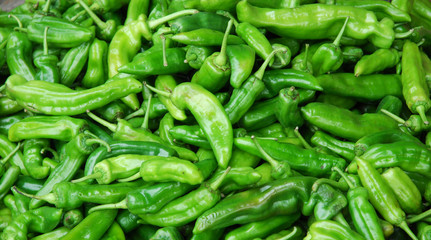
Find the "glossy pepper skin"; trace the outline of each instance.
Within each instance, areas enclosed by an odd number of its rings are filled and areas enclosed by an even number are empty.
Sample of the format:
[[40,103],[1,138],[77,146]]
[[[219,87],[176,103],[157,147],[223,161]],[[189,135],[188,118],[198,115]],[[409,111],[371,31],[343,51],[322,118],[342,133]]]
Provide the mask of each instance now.
[[[205,46],[209,47],[214,46],[219,46],[222,44],[224,35],[223,33],[212,29],[201,28],[187,32],[178,33],[172,36],[171,38],[173,41],[187,45]],[[234,44],[244,44],[243,40],[237,36],[232,34],[227,37],[227,44],[231,45]]]
[[265,220],[249,223],[239,227],[227,233],[225,239],[228,240],[232,240],[249,239],[260,238],[268,236],[269,234],[277,232],[290,227],[294,223],[299,219],[300,215],[299,213],[295,213],[297,214],[283,215],[277,216],[265,219]]
[[372,133],[385,130],[396,129],[399,127],[396,122],[388,117],[377,113],[372,113],[358,114],[346,109],[336,107],[332,105],[322,103],[312,102],[301,108],[302,115],[306,121],[336,136],[345,138],[351,141],[355,141],[362,137]]
[[169,6],[168,12],[176,11],[184,9],[195,8],[199,10],[204,11],[213,12],[217,10],[224,10],[229,11],[233,10],[238,0],[217,0],[213,1],[199,0],[174,0]]
[[343,141],[333,137],[330,135],[322,131],[316,131],[310,140],[312,144],[316,145],[317,146],[321,146],[326,147],[337,154],[338,155],[346,159],[351,161],[354,159],[355,155],[355,150],[354,152],[355,144],[347,141]]
[[404,171],[397,167],[393,167],[395,168],[390,168],[385,171],[381,174],[382,177],[390,187],[393,191],[402,209],[408,214],[419,214],[422,210],[422,200],[421,202],[422,197],[418,189],[407,174]]
[[400,76],[395,74],[378,74],[355,77],[354,73],[334,73],[318,76],[316,79],[318,84],[323,88],[323,92],[352,98],[358,101],[364,102],[379,100],[389,95],[397,97],[402,97],[403,86],[402,85]]
[[108,101],[112,101],[120,98],[126,96],[131,93],[136,93],[142,91],[142,84],[134,78],[128,78],[109,81],[102,85],[88,90],[76,91],[59,84],[42,81],[27,81],[19,75],[13,75],[7,79],[6,85],[7,94],[16,100],[20,105],[25,106],[33,111],[53,115],[76,115],[105,105]]
[[200,69],[200,68],[207,57],[208,57],[215,52],[215,48],[214,47],[210,47],[200,46],[190,45],[192,46],[189,46],[186,52],[186,58],[187,62],[190,66],[191,67],[195,69]]
[[230,62],[231,70],[230,81],[230,85],[235,88],[239,88],[242,84],[250,75],[253,69],[255,58],[255,52],[252,48],[247,45],[240,44],[238,45],[228,45],[226,49],[226,53]]
[[54,139],[64,141],[71,141],[74,137],[88,128],[87,122],[83,119],[66,116],[32,116],[18,122],[11,126],[8,133],[8,137],[10,141],[17,142],[26,139],[39,138]]
[[390,95],[388,95],[382,99],[377,107],[376,112],[381,112],[382,109],[384,109],[398,116],[399,116],[402,110],[403,104],[403,103],[400,99],[400,98]]
[[20,215],[6,228],[4,230],[1,236],[2,239],[8,239],[23,240],[27,239],[27,234],[29,231],[43,233],[47,233],[51,231],[58,225],[61,220],[63,210],[50,207],[40,207],[42,208],[35,209]]
[[[70,181],[78,169],[79,169],[86,158],[93,150],[93,147],[85,143],[93,137],[91,135],[83,134],[79,134],[66,144],[60,156],[60,163],[53,171],[45,182],[43,186],[35,195],[40,196],[47,194],[51,192],[55,184],[64,181]],[[42,205],[42,201],[36,199],[32,199],[30,203],[30,208],[34,209]]]
[[405,220],[406,216],[404,211],[400,207],[398,202],[394,194],[390,188],[386,183],[378,172],[368,161],[364,160],[360,157],[356,158],[358,174],[361,180],[362,185],[370,192],[369,199],[374,207],[382,216],[386,221],[399,227],[405,231],[413,239],[417,239],[411,231],[408,226]]
[[370,55],[366,55],[361,58],[356,64],[354,70],[355,76],[366,75],[378,72],[395,66],[400,60],[400,55],[397,50],[392,48],[388,49],[379,49]]
[[[257,138],[257,140],[266,153],[276,160],[288,162],[291,168],[293,169],[312,176],[318,176],[331,175],[331,167],[337,166],[343,169],[346,163],[344,159],[324,154],[318,153],[315,151],[308,149],[303,149],[290,143],[281,143],[277,141]],[[236,147],[251,154],[261,157],[264,157],[257,148],[250,137],[242,137],[240,138],[235,138],[234,143]]]
[[[354,0],[353,1],[347,0],[336,0],[335,3],[336,5],[345,6],[353,6],[357,8],[360,8],[372,11],[376,14],[377,18],[382,19],[383,17],[387,17],[391,18],[395,22],[410,22],[411,18],[408,13],[408,12],[398,8],[388,2],[372,1],[368,0],[364,1],[360,1]],[[396,0],[393,2],[398,1]]]
[[176,141],[178,141],[193,145],[199,147],[207,149],[211,149],[211,146],[205,136],[201,128],[197,125],[184,125],[180,126],[176,126],[170,129],[169,132]]
[[[430,161],[431,157],[429,151],[421,143],[420,145],[415,142],[407,141],[400,141],[398,142],[383,144],[376,144],[369,148],[361,157],[365,161],[370,164],[375,168],[392,167],[399,167],[404,170],[421,174],[427,177],[430,177],[429,170],[431,167]],[[350,173],[355,173],[357,170],[356,162],[352,162],[347,169]]]
[[0,200],[4,198],[6,196],[10,189],[14,184],[16,180],[17,180],[20,173],[20,169],[16,166],[11,166],[6,170],[0,179],[1,183],[0,184]]
[[[373,13],[363,9],[354,9],[350,7],[319,4],[318,5],[312,4],[305,5],[298,8],[284,9],[278,9],[260,8],[252,6],[245,1],[241,1],[236,5],[237,14],[240,21],[250,23],[257,27],[266,27],[270,31],[280,36],[287,37],[292,37],[298,39],[326,39],[337,35],[341,25],[345,18],[349,16],[349,22],[346,27],[346,32],[345,36],[357,39],[368,39],[376,46],[382,48],[389,48],[394,40],[393,21],[386,18],[379,22]],[[310,18],[309,15],[317,17]],[[301,29],[301,31],[296,30]]]
[[[0,155],[3,159],[4,158],[14,151],[15,148],[16,150],[17,145],[9,140],[7,136],[2,134],[0,134]],[[13,166],[18,166],[22,174],[27,175],[28,175],[28,171],[25,167],[22,153],[19,149],[12,157],[8,162]]]
[[117,214],[117,210],[104,210],[102,211],[94,212],[85,217],[83,221],[82,221],[76,226],[67,233],[62,239],[66,240],[81,239],[86,239],[91,240],[96,239],[100,239],[109,228],[114,221]]
[[169,23],[171,30],[175,33],[192,31],[197,29],[204,28],[215,30],[222,32],[226,30],[229,20],[228,18],[212,12],[199,12],[190,16],[186,16],[175,19]]
[[41,153],[41,150],[46,147],[49,147],[49,140],[45,139],[29,139],[24,141],[23,148],[23,152],[24,162],[25,166],[29,173],[29,175],[36,179],[42,179],[47,177],[50,171],[50,168],[42,165],[43,157]]
[[130,0],[127,10],[127,16],[124,22],[125,25],[134,20],[138,19],[140,14],[147,14],[149,10],[150,1],[148,0]]
[[[176,106],[181,109],[189,109],[192,114],[195,118],[205,134],[210,143],[220,167],[226,168],[232,153],[233,139],[233,134],[232,125],[223,107],[214,95],[197,84],[189,83],[181,83],[172,91],[171,99]],[[198,102],[201,104],[194,104]]]
[[105,41],[95,38],[89,48],[87,70],[81,82],[83,87],[90,88],[95,87],[103,84],[108,78],[107,56],[108,52],[108,45]]
[[35,76],[37,80],[41,80],[55,83],[59,83],[60,81],[60,77],[59,70],[57,65],[59,61],[58,56],[49,54],[48,49],[47,38],[47,34],[49,27],[46,27],[44,33],[44,40],[43,44],[44,48],[44,52],[43,55],[37,56],[39,57],[34,58],[34,65],[39,69]]
[[326,73],[334,72],[340,68],[343,62],[343,57],[341,49],[339,45],[340,45],[341,38],[344,33],[345,29],[350,17],[347,17],[343,25],[334,42],[330,43],[325,43],[320,46],[313,55],[311,59],[313,70],[314,75],[320,75]]
[[429,124],[425,114],[431,107],[431,103],[429,90],[425,80],[425,76],[419,49],[416,44],[407,40],[404,44],[403,48],[402,59],[402,70],[401,77],[403,88],[403,95],[405,99],[407,105],[410,110],[414,113],[418,113],[421,117],[423,121],[426,125]]
[[338,222],[331,220],[324,220],[322,221],[317,221],[312,224],[309,229],[307,236],[303,240],[312,240],[325,239],[340,240],[345,239],[358,240],[362,240],[366,239],[354,231]]
[[12,32],[9,36],[7,45],[6,46],[6,53],[7,59],[6,57],[8,67],[11,74],[18,74],[27,80],[36,80],[36,71],[34,67],[30,58],[32,50],[32,44],[25,33],[16,32]]
[[303,125],[304,121],[301,115],[301,113],[298,105],[300,101],[299,98],[300,96],[298,91],[293,87],[289,88],[285,88],[280,90],[278,98],[278,102],[277,107],[278,111],[275,111],[275,114],[278,120],[282,125],[283,127],[287,128],[291,128],[300,127]]
[[[155,81],[155,87],[160,90],[171,92],[174,90],[177,85],[177,82],[175,78],[171,75],[158,75]],[[171,99],[165,96],[159,95],[161,96],[158,96],[161,102],[165,105],[167,109],[174,119],[181,121],[185,120],[187,117],[185,111],[181,109],[174,105]]]

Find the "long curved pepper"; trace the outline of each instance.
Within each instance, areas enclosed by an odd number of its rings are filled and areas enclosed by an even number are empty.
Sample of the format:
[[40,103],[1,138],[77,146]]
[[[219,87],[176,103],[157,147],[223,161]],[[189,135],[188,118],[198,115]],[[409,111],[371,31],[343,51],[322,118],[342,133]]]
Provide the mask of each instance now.
[[289,163],[284,161],[278,161],[271,157],[261,146],[254,135],[252,135],[251,138],[259,151],[263,155],[265,160],[268,161],[272,168],[272,172],[271,174],[274,179],[278,179],[287,178],[292,175],[291,169]]
[[93,20],[95,22],[99,29],[99,34],[101,38],[107,41],[109,41],[112,39],[116,32],[118,27],[115,21],[111,19],[111,20],[104,22],[92,11],[90,7],[81,0],[76,0],[85,10]]
[[314,75],[319,75],[330,72],[334,72],[340,68],[343,62],[343,56],[342,51],[340,47],[340,42],[345,30],[350,17],[347,17],[339,33],[333,43],[326,43],[321,45],[316,51],[312,57],[311,60]]
[[213,93],[217,92],[226,85],[229,79],[231,73],[231,69],[226,52],[227,44],[228,37],[231,30],[233,24],[233,20],[229,20],[223,39],[220,52],[216,52],[207,58],[205,60],[203,64],[197,72],[193,76],[191,82],[198,84],[202,86],[206,89]]
[[227,167],[232,154],[233,138],[233,132],[232,125],[223,107],[216,97],[210,92],[198,84],[187,82],[182,83],[175,87],[172,93],[161,91],[144,83],[150,90],[170,98],[175,105],[180,109],[189,109],[203,131],[209,142],[215,154],[217,160],[220,167],[225,168]]

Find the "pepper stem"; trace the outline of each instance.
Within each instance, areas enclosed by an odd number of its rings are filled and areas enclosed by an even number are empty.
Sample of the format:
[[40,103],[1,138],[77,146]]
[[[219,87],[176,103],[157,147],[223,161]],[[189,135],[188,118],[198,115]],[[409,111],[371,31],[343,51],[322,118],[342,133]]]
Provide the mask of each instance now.
[[[7,40],[3,41],[0,45],[0,50],[4,48],[6,46],[7,42]],[[4,89],[4,88],[0,90],[1,91],[5,90]],[[5,86],[4,84],[2,87]]]
[[337,181],[325,178],[319,178],[319,179],[315,181],[312,187],[312,192],[316,192],[322,184],[326,184],[341,190],[343,191],[347,191],[349,187],[347,184],[345,184],[338,182]]
[[299,127],[297,127],[299,126],[295,127],[294,132],[295,136],[299,139],[301,143],[304,147],[306,149],[312,149],[311,145],[305,140],[299,131]]
[[47,27],[49,26],[45,27],[44,32],[43,49],[43,51],[45,56],[48,55],[48,47],[47,34],[49,27]]
[[95,211],[101,210],[112,209],[127,209],[127,199],[125,199],[117,203],[110,204],[106,204],[97,206],[90,208],[88,212],[89,214]]
[[238,22],[230,12],[223,10],[218,10],[216,13],[220,15],[224,16],[228,18],[232,21],[233,21],[233,25],[234,25],[236,29],[239,24]]
[[108,128],[110,131],[115,132],[117,127],[117,125],[110,123],[103,119],[90,112],[91,111],[87,110],[87,115],[95,121],[104,126]]
[[279,240],[288,240],[295,236],[299,230],[299,227],[295,226],[294,225],[292,232],[278,239]]
[[167,67],[168,65],[168,63],[166,53],[166,37],[162,34],[161,33],[160,37],[162,41],[162,50],[163,62],[163,66]]
[[429,125],[429,120],[428,122],[427,117],[425,113],[426,111],[425,112],[425,107],[424,105],[421,105],[417,106],[415,110],[416,110],[416,111],[420,116],[425,125]]
[[401,39],[410,37],[416,30],[417,29],[421,27],[416,27],[418,28],[413,28],[406,32],[400,33],[395,33],[394,36],[395,39]]
[[43,154],[47,151],[51,153],[54,159],[54,160],[58,161],[59,157],[58,152],[53,149],[49,147],[45,147],[41,149],[40,153]]
[[148,129],[149,122],[150,108],[152,98],[152,94],[150,94],[148,99],[147,108],[144,116],[144,120],[141,126],[141,128],[146,129]]
[[147,22],[150,29],[154,29],[158,27],[160,25],[177,18],[180,17],[188,15],[190,15],[198,13],[199,11],[195,9],[187,9],[189,10],[184,10],[176,12],[160,18],[153,20],[151,20]]
[[419,239],[416,236],[411,230],[408,226],[406,222],[407,221],[405,221],[401,222],[398,226],[399,227],[407,233],[407,235],[408,235],[412,238],[410,239],[417,240]]
[[12,14],[9,14],[8,17],[11,18],[11,17],[15,19],[16,20],[18,24],[18,28],[14,28],[15,31],[15,29],[19,30],[26,31],[28,30],[24,28],[23,27],[22,23],[18,17]]
[[145,114],[146,110],[145,110],[142,108],[139,109],[132,113],[128,115],[124,118],[124,120],[128,120],[135,117],[141,116]]
[[333,171],[337,172],[346,182],[350,189],[354,189],[355,188],[352,182],[342,170],[338,167],[333,167],[332,170]]
[[232,27],[232,21],[231,19],[228,23],[228,25],[224,34],[223,40],[222,42],[221,49],[218,55],[215,59],[214,61],[216,65],[221,66],[225,66],[227,63],[227,56],[226,51],[228,38]]
[[107,28],[107,24],[100,19],[90,8],[90,7],[81,0],[76,0],[85,10],[94,21],[96,24],[100,29],[104,29]]
[[401,124],[405,124],[406,121],[398,116],[390,112],[385,109],[381,109],[380,111],[386,115],[390,117],[396,121]]
[[351,17],[349,16],[348,16],[345,21],[344,24],[341,29],[339,33],[333,43],[335,46],[339,46],[340,44],[341,39],[343,35],[349,19]]
[[96,179],[101,177],[103,175],[99,172],[97,172],[92,174],[76,179],[75,179],[70,182],[74,183],[78,183],[83,182],[90,179]]
[[80,17],[87,13],[86,10],[83,10],[81,11],[71,18],[70,21],[74,22]]
[[121,179],[117,179],[117,182],[130,182],[138,179],[141,178],[140,172],[137,173],[129,177]]
[[143,82],[144,86],[145,86],[152,91],[158,94],[169,98],[171,95],[171,93],[167,91],[164,91],[157,89],[156,88],[149,85],[145,82]]
[[105,141],[101,139],[95,138],[91,139],[88,139],[84,142],[88,145],[99,144],[102,146],[106,147],[107,151],[107,152],[111,152],[111,148],[109,144]]
[[48,13],[50,8],[51,2],[51,0],[47,0],[44,6],[42,11],[46,13]]
[[6,156],[1,160],[0,164],[3,165],[5,164],[17,153],[21,146],[21,142],[19,142],[15,148]]
[[262,64],[260,68],[254,73],[254,77],[255,77],[260,80],[263,78],[264,73],[266,69],[266,68],[276,53],[283,52],[288,50],[284,48],[278,48],[280,49],[273,50],[270,54],[265,60]]
[[209,187],[214,190],[217,190],[221,185],[224,180],[229,172],[230,172],[231,167],[229,166],[220,177],[219,177],[212,183],[211,184]]
[[24,196],[34,199],[45,201],[51,204],[56,204],[57,202],[57,200],[54,193],[49,193],[45,195],[41,196],[37,196],[32,194],[26,193],[19,190],[18,189],[16,186],[13,186],[13,189],[18,193]]
[[406,220],[407,223],[410,224],[417,222],[421,220],[430,216],[431,216],[431,209],[428,210],[412,217],[407,219]]
[[254,135],[252,135],[251,138],[253,141],[256,147],[257,147],[259,151],[273,168],[276,168],[278,165],[279,164],[278,161],[271,157],[261,146]]
[[309,44],[307,44],[309,43],[305,44],[305,49],[304,58],[302,64],[302,70],[303,70],[307,69],[307,65],[309,50]]

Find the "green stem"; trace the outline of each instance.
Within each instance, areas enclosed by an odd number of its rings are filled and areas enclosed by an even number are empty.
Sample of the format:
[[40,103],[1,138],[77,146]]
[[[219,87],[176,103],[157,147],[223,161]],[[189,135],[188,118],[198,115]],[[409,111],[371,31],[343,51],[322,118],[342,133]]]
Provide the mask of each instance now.
[[288,51],[284,48],[280,48],[280,49],[273,50],[270,54],[265,60],[264,63],[262,63],[261,67],[254,73],[254,77],[255,77],[260,80],[262,79],[267,66],[276,53],[282,52],[284,51]]
[[167,67],[168,65],[168,63],[166,53],[166,37],[162,34],[161,33],[160,37],[162,40],[162,50],[163,62],[163,66]]
[[46,148],[42,148],[40,152],[42,154],[43,154],[47,151],[51,153],[54,159],[54,160],[58,161],[59,157],[58,152],[53,149],[49,147],[44,147]]
[[409,224],[411,224],[419,221],[430,216],[431,216],[431,209],[430,209],[426,211],[414,216],[407,219],[406,222]]
[[295,236],[299,230],[299,227],[295,226],[294,225],[292,232],[287,235],[284,236],[278,239],[279,240],[288,240]]
[[70,19],[70,21],[75,22],[76,20],[77,19],[83,15],[87,13],[86,10],[83,10],[81,11],[75,15],[75,16]]
[[141,178],[140,172],[137,173],[129,177],[121,179],[117,179],[118,182],[129,182],[134,181],[140,178]]
[[127,209],[127,199],[125,199],[117,203],[109,204],[100,205],[95,207],[90,208],[88,212],[89,214],[95,211],[101,210],[112,209]]
[[210,188],[214,190],[217,190],[220,186],[226,177],[227,175],[230,171],[231,167],[229,166],[220,177],[218,177],[212,184],[211,182]]
[[104,141],[101,139],[94,138],[92,139],[88,139],[84,142],[88,145],[99,144],[102,146],[106,147],[107,151],[107,152],[111,152],[111,148],[109,144],[105,141]]
[[48,55],[48,47],[47,34],[49,27],[47,27],[49,26],[45,27],[44,32],[43,49],[43,51],[45,56]]
[[309,44],[307,44],[309,43],[305,44],[305,49],[304,58],[302,64],[302,70],[306,70],[307,69],[307,65],[309,50]]
[[38,196],[31,194],[20,191],[16,186],[13,186],[13,189],[18,193],[24,196],[34,199],[45,201],[51,204],[56,204],[57,200],[54,193],[49,193],[45,195],[41,196]]
[[19,142],[15,148],[6,156],[1,160],[0,164],[3,165],[5,164],[17,153],[21,146],[21,142]]
[[416,111],[420,116],[425,125],[429,125],[429,121],[427,119],[425,108],[425,106],[423,105],[418,105],[415,110],[416,110]]
[[101,177],[103,175],[99,172],[97,172],[92,174],[76,179],[75,179],[70,182],[74,183],[78,183],[83,182],[90,179],[96,179]]
[[416,236],[411,230],[408,226],[406,222],[407,221],[404,221],[397,226],[399,227],[407,233],[411,238],[411,239],[415,240],[419,240],[418,239]]
[[337,181],[325,178],[319,178],[319,179],[315,181],[312,187],[312,191],[315,192],[317,191],[322,184],[327,184],[343,191],[349,190],[347,189],[348,185],[338,182]]
[[160,25],[177,18],[182,16],[191,15],[199,12],[198,10],[194,9],[187,9],[189,10],[184,10],[176,12],[160,18],[153,20],[151,20],[147,22],[150,29],[154,29],[158,27]]
[[394,114],[390,112],[385,109],[381,109],[380,111],[386,115],[390,117],[399,123],[404,124],[405,124],[405,120]]
[[94,21],[96,24],[100,29],[104,29],[107,28],[107,24],[100,19],[90,8],[90,7],[81,0],[76,0],[85,10]]
[[51,0],[47,0],[47,1],[44,6],[42,11],[46,13],[48,13],[50,8],[51,2]]
[[228,25],[224,34],[223,40],[222,42],[221,49],[218,56],[215,59],[215,64],[219,66],[225,66],[227,63],[227,56],[226,51],[228,38],[232,27],[233,22],[231,19],[228,23]]
[[339,46],[340,44],[340,43],[342,36],[343,35],[349,19],[350,17],[348,16],[345,21],[343,26],[340,31],[333,43],[334,45]]
[[143,82],[144,86],[146,87],[152,91],[158,94],[166,97],[170,97],[171,95],[171,93],[166,91],[164,91],[157,89],[156,88],[149,85],[145,82]]
[[409,37],[415,32],[415,28],[410,29],[409,31],[402,33],[395,33],[394,36],[395,39],[401,39]]
[[149,118],[150,112],[150,107],[152,98],[152,94],[150,94],[148,99],[147,108],[144,116],[144,120],[141,126],[141,128],[146,129],[148,129]]
[[25,31],[28,29],[23,28],[22,22],[21,22],[19,18],[12,14],[9,14],[8,17],[11,18],[11,17],[15,19],[18,23],[18,28],[16,29]]
[[333,167],[332,170],[333,171],[337,172],[346,182],[348,185],[350,189],[354,189],[354,186],[352,182],[351,181],[339,167]]
[[110,123],[103,119],[90,112],[91,111],[87,110],[87,115],[95,121],[104,126],[108,128],[110,131],[115,132],[117,128],[117,125]]
[[237,20],[235,18],[230,12],[223,10],[218,10],[216,13],[220,15],[224,16],[228,18],[232,21],[233,21],[233,26],[234,24],[235,28],[237,28],[239,24]]
[[275,170],[279,165],[279,162],[270,156],[261,146],[254,135],[252,135],[251,138],[253,141],[256,147],[257,147],[259,151],[269,163]]
[[146,110],[142,108],[139,109],[132,113],[128,115],[124,118],[124,120],[128,120],[135,117],[141,116],[145,114]]
[[306,141],[300,133],[299,131],[299,127],[295,127],[294,132],[295,135],[300,141],[306,150],[307,149],[312,149],[311,145]]

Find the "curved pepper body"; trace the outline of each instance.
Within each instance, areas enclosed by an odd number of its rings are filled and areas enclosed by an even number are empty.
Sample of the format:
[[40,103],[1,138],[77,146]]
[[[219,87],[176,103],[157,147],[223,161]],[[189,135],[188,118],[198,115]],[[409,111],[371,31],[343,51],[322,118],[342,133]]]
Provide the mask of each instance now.
[[12,32],[9,36],[7,41],[8,41],[6,48],[6,54],[7,58],[6,59],[9,70],[11,74],[18,74],[25,78],[27,81],[36,79],[36,70],[35,70],[30,57],[32,50],[32,44],[29,39],[25,33],[16,32]]
[[102,85],[88,90],[76,91],[59,84],[51,83],[43,81],[27,81],[18,75],[13,75],[7,79],[6,87],[7,94],[16,100],[19,104],[28,108],[34,111],[52,115],[76,115],[105,105],[108,101],[112,101],[128,95],[128,94],[142,91],[142,84],[134,78],[128,78],[109,81]]
[[247,3],[247,1],[242,1],[237,4],[236,8],[239,21],[248,22],[257,27],[265,27],[270,31],[284,37],[292,37],[298,39],[325,39],[336,36],[346,17],[350,17],[349,21],[346,28],[345,36],[357,39],[368,39],[376,46],[382,48],[389,48],[394,40],[393,21],[389,19],[385,19],[379,22],[374,14],[369,11],[346,6],[337,6],[322,4],[310,4],[301,6],[296,8],[280,9],[258,8]]
[[326,220],[322,221],[317,221],[312,224],[309,229],[307,235],[303,240],[343,240],[347,239],[352,240],[366,240],[363,237],[354,231],[340,223],[330,220]]
[[90,88],[98,86],[104,83],[108,77],[108,67],[107,63],[108,45],[104,40],[94,39],[93,43],[90,45],[89,49],[88,60],[87,71],[82,80],[82,85],[87,88]]
[[202,129],[210,143],[220,167],[226,168],[232,153],[233,139],[233,134],[232,125],[223,107],[214,95],[197,84],[189,83],[182,83],[176,87],[172,93],[171,98],[174,104],[181,109],[189,109]]
[[253,69],[254,64],[255,60],[255,52],[252,48],[247,45],[240,44],[238,45],[230,45],[226,47],[226,53],[229,59],[231,68],[230,83],[234,88],[239,88],[242,84],[250,75]]

